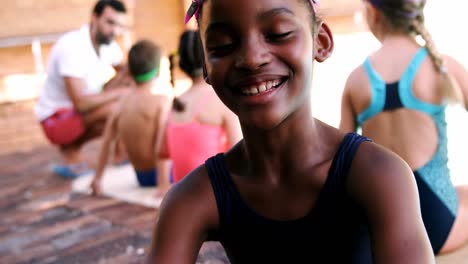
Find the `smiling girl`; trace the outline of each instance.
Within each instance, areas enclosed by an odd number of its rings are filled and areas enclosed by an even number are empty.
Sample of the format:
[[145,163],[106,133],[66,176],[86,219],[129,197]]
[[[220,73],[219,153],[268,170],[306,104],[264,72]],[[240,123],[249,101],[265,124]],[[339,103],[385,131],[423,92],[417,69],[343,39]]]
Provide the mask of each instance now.
[[188,16],[196,15],[204,53],[205,80],[210,83],[223,103],[239,117],[244,139],[226,153],[217,155],[207,160],[205,164],[193,171],[170,191],[163,202],[156,227],[149,261],[157,263],[195,263],[199,249],[204,241],[211,240],[221,241],[232,263],[433,263],[434,259],[421,218],[416,184],[409,166],[396,155],[354,133],[346,134],[313,118],[311,111],[312,72],[314,61],[324,62],[333,51],[333,39],[329,27],[316,16],[317,3],[312,0],[213,0],[201,1],[197,0],[192,3]]

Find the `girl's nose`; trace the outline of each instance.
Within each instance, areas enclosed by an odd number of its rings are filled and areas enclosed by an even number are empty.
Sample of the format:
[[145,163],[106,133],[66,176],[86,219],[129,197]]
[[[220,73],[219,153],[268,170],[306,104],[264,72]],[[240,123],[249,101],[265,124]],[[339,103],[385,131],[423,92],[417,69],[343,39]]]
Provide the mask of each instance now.
[[240,69],[251,70],[256,70],[267,64],[271,62],[271,55],[269,51],[266,43],[261,39],[257,37],[250,37],[243,42],[238,52],[236,57],[235,66]]

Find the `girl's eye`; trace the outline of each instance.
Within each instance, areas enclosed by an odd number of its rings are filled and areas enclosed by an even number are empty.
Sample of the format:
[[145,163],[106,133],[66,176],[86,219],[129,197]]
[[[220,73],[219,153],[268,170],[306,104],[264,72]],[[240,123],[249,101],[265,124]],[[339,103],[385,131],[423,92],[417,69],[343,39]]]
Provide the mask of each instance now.
[[227,44],[212,46],[207,48],[210,55],[218,57],[221,57],[228,54],[234,47],[234,43],[229,43]]
[[273,42],[277,42],[281,41],[286,40],[293,35],[293,31],[288,31],[288,32],[277,34],[271,34],[267,35],[266,39]]

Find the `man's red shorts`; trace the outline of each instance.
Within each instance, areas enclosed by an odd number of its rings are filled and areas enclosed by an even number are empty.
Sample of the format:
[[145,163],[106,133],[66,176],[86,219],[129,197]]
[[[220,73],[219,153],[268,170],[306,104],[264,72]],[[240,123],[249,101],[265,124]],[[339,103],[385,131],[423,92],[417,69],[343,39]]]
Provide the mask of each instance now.
[[51,116],[41,122],[42,127],[47,137],[51,143],[58,145],[66,145],[74,142],[84,135],[85,129],[83,121],[81,115],[72,109],[60,109]]

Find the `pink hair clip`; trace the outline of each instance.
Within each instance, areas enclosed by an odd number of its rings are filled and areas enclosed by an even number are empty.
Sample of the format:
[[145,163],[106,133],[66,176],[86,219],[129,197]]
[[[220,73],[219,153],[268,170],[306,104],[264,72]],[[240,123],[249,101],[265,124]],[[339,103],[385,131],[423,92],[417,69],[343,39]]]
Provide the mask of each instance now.
[[192,0],[192,2],[185,16],[184,23],[187,24],[194,15],[198,20],[200,9],[203,3],[203,0]]

